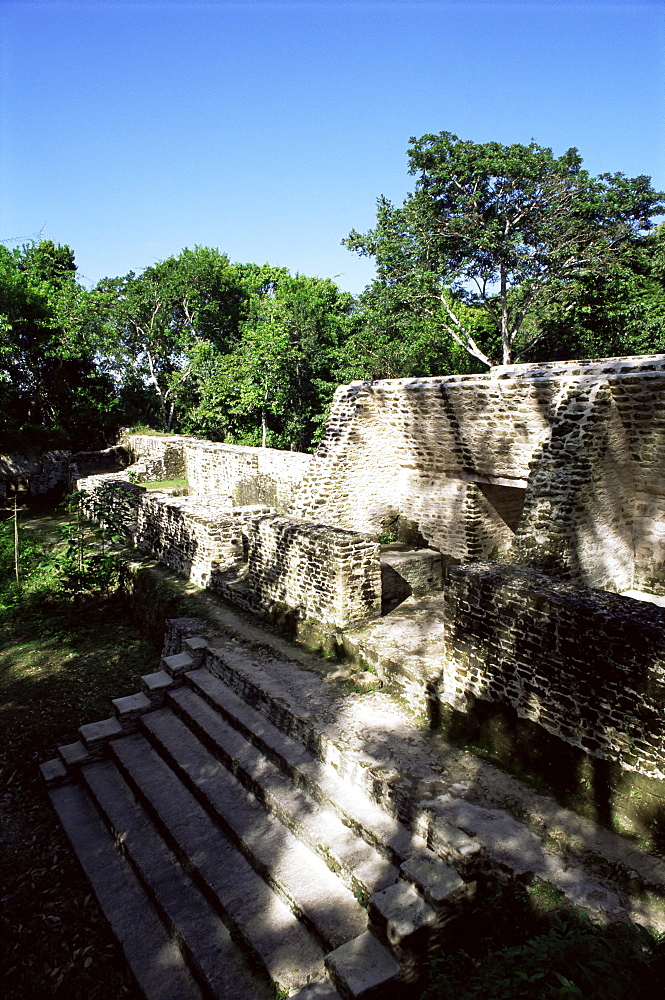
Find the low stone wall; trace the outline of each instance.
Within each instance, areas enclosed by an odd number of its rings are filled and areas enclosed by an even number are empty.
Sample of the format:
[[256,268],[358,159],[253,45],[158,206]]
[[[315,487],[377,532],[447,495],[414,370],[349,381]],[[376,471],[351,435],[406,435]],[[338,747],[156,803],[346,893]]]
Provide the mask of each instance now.
[[74,452],[71,456],[71,462],[79,468],[90,470],[102,470],[106,471],[123,469],[130,463],[130,457],[126,448],[121,445],[116,445],[102,450]]
[[168,436],[123,434],[119,443],[128,449],[134,462],[139,462],[145,466],[145,475],[147,480],[161,480],[182,478],[186,477],[185,453],[184,448],[186,440],[194,440],[183,436],[174,435]]
[[309,454],[264,448],[257,448],[189,439],[184,444],[186,472],[191,492],[198,494],[216,493],[227,495],[234,506],[266,504],[282,512],[289,506],[312,458]]
[[468,707],[468,696],[513,706],[520,718],[528,719],[591,755],[620,763],[622,767],[661,780],[665,775],[665,608],[614,594],[557,583],[536,572],[496,565],[475,564],[447,568],[445,588],[445,665],[437,686],[440,701],[463,713]]
[[211,586],[215,576],[242,562],[244,556],[243,533],[248,522],[259,515],[268,513],[269,507],[259,506],[231,509],[225,497],[174,497],[147,492],[142,498],[138,511],[135,544],[138,549],[153,555],[169,568],[185,576],[200,587]]
[[364,535],[328,526],[281,517],[259,517],[247,524],[248,560],[246,571],[235,581],[220,581],[218,588],[225,596],[252,611],[273,614],[286,611],[293,613],[297,621],[314,621],[324,625],[339,627],[381,615],[381,573],[378,543]]
[[58,451],[35,456],[18,454],[0,455],[0,497],[6,497],[16,492],[26,492],[32,495],[42,495],[52,492],[66,493],[70,485],[70,452]]
[[126,435],[122,440],[133,456],[134,461],[145,467],[143,474],[147,480],[160,479],[187,478],[191,494],[225,496],[232,506],[267,505],[281,512],[288,509],[313,457],[308,454],[212,442],[186,436]]

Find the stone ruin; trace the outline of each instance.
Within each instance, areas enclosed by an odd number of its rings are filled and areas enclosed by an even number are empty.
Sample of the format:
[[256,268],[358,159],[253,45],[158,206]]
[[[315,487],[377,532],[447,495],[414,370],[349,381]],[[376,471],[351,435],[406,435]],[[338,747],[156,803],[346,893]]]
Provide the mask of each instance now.
[[[337,388],[323,439],[314,455],[212,443],[189,437],[131,435],[121,442],[135,459],[133,479],[187,477],[190,493],[179,497],[124,484],[136,497],[135,546],[245,609],[318,634],[325,648],[351,651],[372,665],[381,680],[416,706],[465,712],[473,701],[499,702],[585,752],[659,780],[665,773],[665,631],[665,355],[498,367],[487,374],[357,382]],[[111,474],[78,480],[87,490],[119,476]]]
[[[384,1000],[414,992],[427,976],[427,954],[443,954],[477,931],[477,913],[503,884],[516,878],[521,886],[555,892],[564,903],[600,923],[627,920],[664,931],[665,864],[431,731],[446,714],[469,719],[481,706],[512,712],[527,727],[529,757],[548,757],[553,742],[572,751],[553,760],[571,778],[588,775],[595,817],[650,842],[654,821],[664,817],[661,779],[665,770],[665,356],[497,368],[487,375],[352,383],[337,389],[326,431],[315,456],[205,442],[190,437],[127,435],[121,444],[133,466],[78,478],[79,489],[104,489],[109,501],[129,512],[128,531],[135,546],[228,602],[205,602],[207,619],[169,619],[159,670],[141,677],[141,691],[113,700],[113,716],[79,727],[79,738],[41,766],[51,799],[146,1000]],[[287,642],[283,630],[373,670],[356,671]],[[141,480],[188,479],[188,492],[141,486]],[[625,783],[642,800],[627,831]],[[279,621],[281,630],[263,628],[241,610]]]

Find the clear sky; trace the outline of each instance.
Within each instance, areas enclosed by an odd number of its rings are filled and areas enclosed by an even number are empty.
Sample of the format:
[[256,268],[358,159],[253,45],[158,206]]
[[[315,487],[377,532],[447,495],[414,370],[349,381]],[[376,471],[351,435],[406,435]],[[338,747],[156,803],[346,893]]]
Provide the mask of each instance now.
[[216,246],[234,261],[276,264],[302,274],[334,277],[343,288],[357,293],[373,277],[372,265],[339,246],[351,227],[363,232],[374,224],[376,197],[383,193],[399,204],[414,182],[405,171],[408,138],[445,130],[472,141],[537,142],[559,154],[576,145],[591,173],[650,174],[656,187],[665,190],[665,3],[540,0],[517,2],[314,0],[183,2],[100,0],[0,0],[0,238],[10,246],[42,236],[72,246],[85,284],[140,269],[193,245]]

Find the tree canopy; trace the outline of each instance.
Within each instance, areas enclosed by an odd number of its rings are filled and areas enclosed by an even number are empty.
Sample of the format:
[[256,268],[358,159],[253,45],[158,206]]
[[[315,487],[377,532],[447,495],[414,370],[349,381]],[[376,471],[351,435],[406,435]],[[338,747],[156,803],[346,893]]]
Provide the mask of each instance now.
[[86,312],[82,305],[84,291],[76,280],[76,265],[72,248],[42,240],[9,250],[0,244],[0,427],[5,447],[67,446],[78,438],[99,444],[104,442],[105,425],[113,421],[115,402],[112,381],[96,366]]
[[533,142],[527,145],[476,144],[445,132],[410,140],[409,168],[417,183],[400,208],[379,198],[376,227],[364,235],[353,231],[344,242],[352,250],[375,257],[378,277],[357,298],[341,290],[332,280],[303,276],[269,264],[233,263],[219,249],[196,246],[124,276],[104,278],[89,290],[80,285],[73,249],[42,238],[13,249],[0,246],[0,444],[7,451],[61,447],[94,448],[113,442],[119,425],[140,425],[240,444],[309,450],[320,437],[336,385],[350,381],[476,372],[498,362],[556,360],[665,351],[665,223],[654,227],[654,219],[665,212],[665,195],[654,190],[647,176],[628,178],[619,173],[589,176],[575,148],[559,156]]
[[[496,142],[477,144],[443,132],[410,140],[409,173],[418,177],[415,190],[398,209],[382,196],[378,201],[377,226],[364,235],[352,231],[344,242],[348,248],[376,259],[379,282],[387,286],[400,286],[415,311],[432,316],[454,341],[485,365],[510,362],[529,353],[543,333],[530,322],[539,310],[566,302],[578,282],[617,266],[625,245],[640,240],[653,226],[653,217],[665,213],[665,194],[655,191],[646,175],[630,179],[619,173],[590,177],[574,147],[559,157],[535,143],[506,146]],[[464,321],[457,303],[481,307],[490,319],[495,335],[481,341]]]

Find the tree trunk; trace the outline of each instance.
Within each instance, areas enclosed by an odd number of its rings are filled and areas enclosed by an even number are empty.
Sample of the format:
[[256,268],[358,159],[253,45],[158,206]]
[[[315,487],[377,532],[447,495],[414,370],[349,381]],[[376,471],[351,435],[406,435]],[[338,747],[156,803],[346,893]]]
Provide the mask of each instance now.
[[503,357],[502,364],[509,365],[512,361],[512,339],[509,324],[509,316],[507,298],[507,283],[506,274],[503,266],[500,273],[501,277],[500,299],[501,301],[501,326]]

